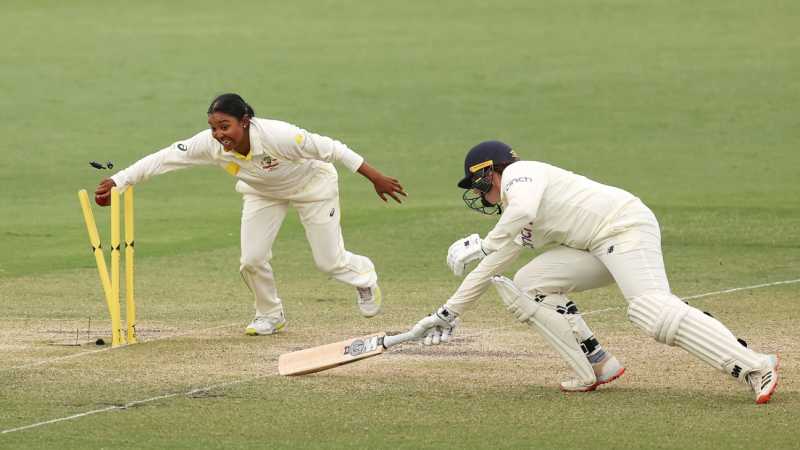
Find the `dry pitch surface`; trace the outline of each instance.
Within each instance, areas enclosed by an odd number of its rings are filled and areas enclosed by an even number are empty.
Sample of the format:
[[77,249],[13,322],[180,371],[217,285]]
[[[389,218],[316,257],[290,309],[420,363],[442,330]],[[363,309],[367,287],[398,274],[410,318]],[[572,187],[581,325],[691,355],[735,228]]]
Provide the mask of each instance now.
[[[253,423],[280,415],[276,442],[291,446],[303,442],[309,446],[418,445],[421,437],[397,430],[444,425],[466,437],[491,424],[502,416],[503,426],[511,426],[508,445],[512,447],[522,442],[547,447],[556,442],[579,449],[587,443],[580,433],[564,438],[563,417],[577,423],[603,421],[617,436],[662,433],[662,427],[632,431],[638,420],[661,420],[680,430],[717,426],[700,439],[666,433],[657,448],[678,448],[689,443],[716,448],[715,433],[723,433],[732,445],[749,445],[763,436],[744,433],[725,422],[739,415],[755,420],[777,419],[765,433],[779,447],[791,437],[789,420],[800,407],[796,342],[800,337],[777,307],[796,298],[798,284],[790,283],[712,295],[693,301],[699,307],[714,310],[755,348],[782,353],[781,383],[771,405],[753,406],[749,391],[679,350],[655,343],[629,324],[614,288],[576,295],[577,301],[595,306],[585,310],[586,318],[605,345],[623,360],[628,370],[621,379],[590,394],[563,394],[557,391],[558,380],[570,375],[564,364],[534,331],[506,319],[494,294],[487,296],[451,344],[429,348],[413,342],[374,358],[311,376],[288,378],[276,376],[278,354],[380,329],[400,330],[407,322],[384,317],[373,323],[353,316],[348,292],[336,291],[342,304],[332,313],[342,321],[332,320],[321,309],[305,311],[285,332],[273,337],[249,338],[242,335],[243,322],[185,322],[141,320],[141,345],[115,349],[95,346],[97,337],[108,339],[105,321],[5,318],[1,323],[3,399],[9,406],[0,417],[4,441],[20,444],[59,438],[68,446],[107,443],[153,442],[157,445],[182,446],[169,432],[170,426],[197,428],[190,441],[223,446],[241,446],[251,437]],[[618,442],[612,435],[607,443],[622,447],[639,445],[631,436]],[[470,439],[464,446],[487,447],[486,436]],[[331,436],[321,432],[328,420],[340,430]],[[498,414],[494,404],[510,409]],[[476,325],[476,314],[488,317]],[[790,433],[778,439],[776,429]],[[258,402],[267,402],[271,407],[254,406]],[[443,442],[461,447],[448,437]],[[392,432],[381,436],[380,427]],[[751,317],[756,308],[764,314]],[[690,404],[695,411],[682,410]]]

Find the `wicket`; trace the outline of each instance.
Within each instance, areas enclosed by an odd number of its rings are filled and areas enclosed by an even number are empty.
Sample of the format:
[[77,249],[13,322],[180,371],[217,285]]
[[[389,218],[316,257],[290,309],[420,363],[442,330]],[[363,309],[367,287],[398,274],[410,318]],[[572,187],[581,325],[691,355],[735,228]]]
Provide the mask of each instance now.
[[86,190],[80,190],[78,194],[92,250],[96,260],[99,275],[111,319],[112,331],[112,348],[125,344],[133,344],[137,343],[136,330],[136,311],[134,295],[134,196],[133,187],[128,187],[124,194],[125,241],[125,274],[126,316],[127,334],[123,337],[121,328],[120,289],[120,194],[117,188],[111,188],[111,274],[109,275],[101,245],[99,234],[90,203],[88,194]]

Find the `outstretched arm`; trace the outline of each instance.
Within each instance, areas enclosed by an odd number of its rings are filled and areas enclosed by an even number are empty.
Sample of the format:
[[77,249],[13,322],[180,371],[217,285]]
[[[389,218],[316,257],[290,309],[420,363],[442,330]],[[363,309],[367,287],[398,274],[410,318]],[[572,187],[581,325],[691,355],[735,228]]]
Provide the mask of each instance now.
[[400,182],[396,179],[382,174],[381,172],[364,161],[358,169],[358,172],[371,181],[378,196],[385,202],[387,201],[386,195],[390,196],[398,203],[402,203],[398,195],[407,196]]
[[110,192],[112,187],[116,186],[122,191],[129,186],[140,183],[154,176],[188,167],[200,165],[211,165],[216,164],[211,154],[211,146],[212,138],[207,130],[197,134],[191,138],[173,143],[172,145],[145,157],[128,167],[101,181],[95,191],[95,200],[98,205],[107,206],[110,202]]
[[492,276],[504,271],[517,257],[522,250],[521,246],[512,243],[483,259],[479,265],[468,275],[451,298],[434,313],[420,320],[413,328],[419,336],[425,336],[424,345],[435,345],[441,342],[447,342],[452,335],[459,321],[458,317],[476,300],[487,290]]
[[310,132],[288,123],[276,121],[269,121],[270,137],[274,140],[279,156],[289,160],[312,159],[341,164],[352,172],[359,172],[373,183],[376,192],[383,201],[387,201],[386,194],[401,204],[400,196],[407,196],[397,179],[383,175],[380,171],[365,162],[363,157],[338,140]]

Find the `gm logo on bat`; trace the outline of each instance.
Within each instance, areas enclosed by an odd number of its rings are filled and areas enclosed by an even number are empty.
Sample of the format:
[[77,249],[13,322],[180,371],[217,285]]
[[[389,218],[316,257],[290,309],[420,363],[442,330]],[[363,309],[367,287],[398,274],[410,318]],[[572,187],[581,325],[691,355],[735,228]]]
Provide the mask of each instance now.
[[357,356],[363,353],[372,351],[376,349],[378,345],[378,337],[376,336],[365,341],[360,339],[354,340],[350,345],[345,347],[344,354],[348,354],[353,357]]

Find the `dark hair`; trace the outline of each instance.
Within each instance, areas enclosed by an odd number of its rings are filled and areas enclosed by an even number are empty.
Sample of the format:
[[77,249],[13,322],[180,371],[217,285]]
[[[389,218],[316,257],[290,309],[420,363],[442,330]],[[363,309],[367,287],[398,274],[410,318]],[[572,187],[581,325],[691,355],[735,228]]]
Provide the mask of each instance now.
[[216,97],[211,103],[206,114],[212,114],[216,112],[220,112],[234,117],[240,121],[246,115],[250,116],[251,118],[255,116],[254,111],[250,105],[246,103],[242,97],[234,93],[226,93]]

